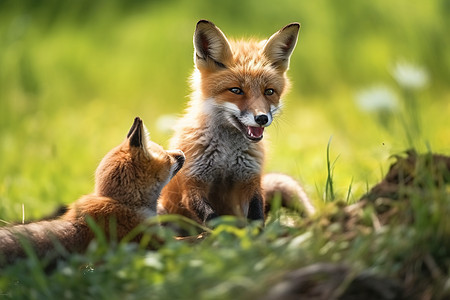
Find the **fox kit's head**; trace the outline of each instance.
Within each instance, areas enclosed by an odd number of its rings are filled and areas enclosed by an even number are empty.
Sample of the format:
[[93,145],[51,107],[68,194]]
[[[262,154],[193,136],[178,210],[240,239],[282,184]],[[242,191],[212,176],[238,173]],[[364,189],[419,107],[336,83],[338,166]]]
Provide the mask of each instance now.
[[290,56],[296,45],[300,24],[294,23],[287,25],[264,41],[229,41],[218,27],[209,21],[201,20],[197,24],[194,36],[194,58],[196,67],[193,77],[194,90],[199,90],[208,114],[212,115],[216,124],[226,122],[241,131],[245,137],[254,142],[262,140],[264,128],[271,124],[275,113],[281,107],[280,98],[287,88],[288,82],[285,73],[288,69]]
[[99,196],[103,196],[112,198],[126,205],[133,207],[145,207],[156,213],[156,203],[162,189],[169,181],[180,169],[185,161],[185,157],[182,151],[178,150],[170,151],[166,151],[159,145],[149,140],[146,128],[140,118],[135,118],[134,122],[125,140],[118,146],[110,151],[102,160],[96,171],[96,177],[95,194]]

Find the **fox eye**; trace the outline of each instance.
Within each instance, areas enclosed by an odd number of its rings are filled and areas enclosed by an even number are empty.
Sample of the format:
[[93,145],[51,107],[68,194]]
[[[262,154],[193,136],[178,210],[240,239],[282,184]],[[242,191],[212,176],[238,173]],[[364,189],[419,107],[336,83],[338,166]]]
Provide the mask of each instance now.
[[270,89],[266,89],[264,92],[265,95],[273,95],[275,93],[274,89],[268,88]]
[[243,95],[244,93],[241,88],[235,87],[231,88],[230,87],[229,91],[235,94],[239,95]]

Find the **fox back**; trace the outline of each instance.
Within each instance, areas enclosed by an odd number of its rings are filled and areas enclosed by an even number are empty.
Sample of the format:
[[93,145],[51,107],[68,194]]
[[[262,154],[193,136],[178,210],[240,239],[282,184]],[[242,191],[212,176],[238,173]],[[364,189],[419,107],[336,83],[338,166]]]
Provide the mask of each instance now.
[[228,40],[220,29],[209,21],[201,20],[197,24],[194,36],[194,56],[195,68],[192,77],[192,87],[193,91],[187,111],[175,127],[175,133],[170,145],[185,152],[187,160],[186,166],[162,192],[161,212],[183,214],[200,222],[204,222],[216,216],[228,214],[255,219],[264,219],[263,208],[264,204],[261,187],[261,176],[264,160],[264,148],[261,142],[265,128],[271,124],[274,117],[281,107],[281,98],[288,88],[289,84],[286,74],[289,64],[289,58],[295,46],[300,25],[296,23],[289,24],[265,41],[247,40]]
[[28,244],[39,257],[48,256],[54,257],[59,255],[55,249],[59,246],[69,252],[75,252],[84,251],[94,235],[85,218],[92,218],[103,231],[108,239],[114,237],[110,231],[111,220],[115,223],[114,234],[115,238],[120,240],[147,218],[156,215],[157,200],[162,189],[184,164],[184,154],[180,151],[166,151],[160,146],[150,141],[148,135],[141,119],[136,118],[125,140],[118,146],[113,149],[103,158],[96,171],[95,193],[81,197],[78,201],[69,206],[68,211],[58,219],[0,228],[0,263],[10,263],[19,258],[25,256],[24,244]]

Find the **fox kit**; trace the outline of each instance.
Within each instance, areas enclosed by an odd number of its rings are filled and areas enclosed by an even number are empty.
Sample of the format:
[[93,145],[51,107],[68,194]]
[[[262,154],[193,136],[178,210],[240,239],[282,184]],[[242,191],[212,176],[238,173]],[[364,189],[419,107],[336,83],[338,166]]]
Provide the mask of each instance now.
[[281,106],[280,99],[289,85],[286,75],[291,54],[296,45],[300,24],[296,23],[289,24],[274,34],[266,41],[229,41],[218,27],[209,21],[201,20],[197,24],[194,36],[194,54],[195,68],[192,78],[192,97],[185,115],[178,122],[170,145],[182,150],[186,156],[186,165],[163,190],[159,209],[161,213],[181,214],[203,223],[219,215],[233,215],[245,217],[252,220],[264,220],[264,200],[262,184],[262,171],[264,160],[264,148],[261,141],[266,127],[270,125]]
[[66,213],[57,219],[7,227],[0,229],[0,263],[12,263],[15,259],[26,256],[22,243],[29,243],[39,257],[50,255],[55,255],[55,245],[63,246],[68,252],[76,252],[83,251],[94,237],[93,233],[86,222],[88,215],[103,229],[107,238],[113,237],[109,232],[111,217],[116,224],[115,237],[120,240],[148,217],[156,215],[157,203],[161,190],[180,169],[185,161],[184,155],[181,150],[171,151],[166,151],[158,145],[150,141],[145,128],[141,119],[136,118],[126,138],[120,145],[113,149],[103,158],[96,171],[96,177],[95,190],[93,194],[81,197],[78,201],[70,205]]

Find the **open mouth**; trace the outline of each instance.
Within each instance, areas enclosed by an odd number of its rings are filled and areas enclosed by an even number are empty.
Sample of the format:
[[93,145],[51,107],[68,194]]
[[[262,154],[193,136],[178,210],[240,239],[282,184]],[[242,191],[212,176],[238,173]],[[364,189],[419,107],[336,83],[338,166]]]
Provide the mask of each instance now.
[[244,135],[246,137],[253,142],[259,142],[263,137],[264,127],[260,127],[248,126],[244,124],[236,117],[235,116],[235,120],[238,125],[238,127],[240,130]]

